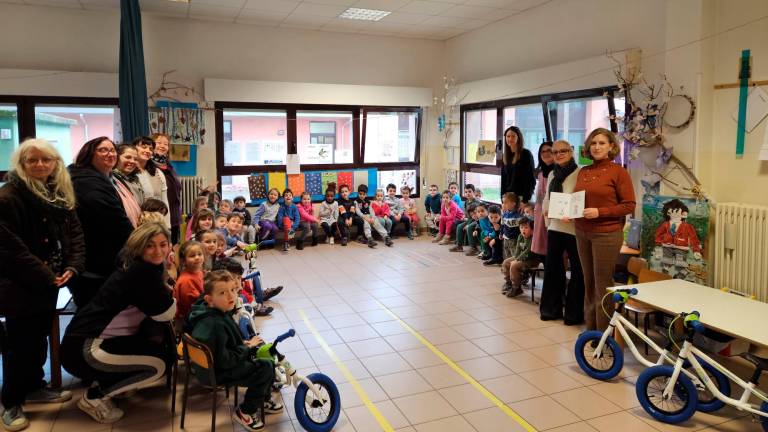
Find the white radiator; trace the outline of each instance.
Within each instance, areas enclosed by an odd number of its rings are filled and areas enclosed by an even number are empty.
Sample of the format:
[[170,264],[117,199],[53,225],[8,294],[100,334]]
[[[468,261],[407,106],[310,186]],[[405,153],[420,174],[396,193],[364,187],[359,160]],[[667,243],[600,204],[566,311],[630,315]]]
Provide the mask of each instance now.
[[763,302],[768,301],[768,207],[755,206],[736,203],[722,203],[717,205],[715,236],[715,288],[728,288],[752,296]]
[[196,176],[194,177],[180,177],[182,188],[181,201],[182,214],[191,214],[194,201],[204,189],[206,186],[204,177]]

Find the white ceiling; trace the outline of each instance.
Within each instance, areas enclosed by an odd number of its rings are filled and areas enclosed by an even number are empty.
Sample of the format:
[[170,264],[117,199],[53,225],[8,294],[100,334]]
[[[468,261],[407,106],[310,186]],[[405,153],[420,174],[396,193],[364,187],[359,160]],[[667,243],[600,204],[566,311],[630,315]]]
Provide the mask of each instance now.
[[[168,0],[140,0],[143,13],[178,18],[235,23],[239,24],[390,36],[444,40],[522,12],[552,0],[192,0],[188,3],[173,2]],[[0,3],[12,3],[29,5],[62,7],[89,10],[119,9],[119,0],[0,0]],[[348,7],[364,8],[391,11],[390,15],[377,22],[342,19],[337,17]]]

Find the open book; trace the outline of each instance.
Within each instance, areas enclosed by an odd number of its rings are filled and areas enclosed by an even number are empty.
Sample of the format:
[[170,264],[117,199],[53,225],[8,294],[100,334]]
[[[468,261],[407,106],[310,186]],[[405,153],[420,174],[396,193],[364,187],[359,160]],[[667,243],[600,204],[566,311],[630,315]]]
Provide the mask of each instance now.
[[569,218],[573,219],[583,217],[583,214],[585,202],[585,191],[581,191],[571,194],[555,192],[550,192],[549,203],[548,217],[556,219]]

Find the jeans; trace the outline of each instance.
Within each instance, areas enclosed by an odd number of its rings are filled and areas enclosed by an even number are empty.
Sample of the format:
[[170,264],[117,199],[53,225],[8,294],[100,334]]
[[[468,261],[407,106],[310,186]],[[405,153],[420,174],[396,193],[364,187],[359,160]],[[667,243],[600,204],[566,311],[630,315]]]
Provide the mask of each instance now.
[[337,222],[333,222],[330,224],[327,222],[322,222],[320,225],[324,232],[325,232],[326,238],[331,238],[339,234],[338,226]]
[[391,214],[389,217],[392,222],[392,226],[388,233],[392,236],[392,233],[396,227],[398,223],[402,223],[406,231],[409,235],[411,232],[411,222],[407,215],[403,214],[397,217]]
[[298,239],[303,242],[309,235],[311,232],[311,238],[316,240],[318,229],[318,225],[316,222],[312,223],[307,221],[303,221],[300,223],[301,237]]

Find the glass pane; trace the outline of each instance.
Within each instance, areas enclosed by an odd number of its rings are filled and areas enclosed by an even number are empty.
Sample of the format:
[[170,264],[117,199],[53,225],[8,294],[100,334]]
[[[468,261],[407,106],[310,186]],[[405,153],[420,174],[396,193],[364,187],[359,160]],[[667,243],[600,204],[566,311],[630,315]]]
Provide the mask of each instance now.
[[542,105],[540,104],[533,104],[529,105],[523,105],[504,108],[504,128],[511,126],[516,126],[522,130],[525,147],[534,155],[534,159],[536,159],[538,148],[541,143],[547,140]]
[[418,113],[404,112],[368,112],[366,116],[365,156],[364,163],[405,162],[414,162],[417,136],[417,127]]
[[235,197],[242,196],[246,198],[246,203],[250,202],[250,198],[248,184],[249,175],[237,175],[233,176],[221,176],[222,194],[222,199],[234,200]]
[[336,164],[353,162],[353,114],[349,112],[305,111],[297,111],[297,144],[300,163],[305,164]]
[[[497,137],[497,114],[496,109],[485,109],[487,110],[466,111],[464,118],[464,143],[465,159],[466,163],[472,163],[490,165],[496,165],[495,149]],[[489,141],[493,141],[493,143],[487,142],[480,145],[480,140]]]
[[[400,187],[408,185],[411,189],[411,195],[415,195],[418,191],[416,188],[416,170],[391,170],[389,171],[378,171],[377,184],[379,189],[385,189],[387,185],[391,183],[397,185],[397,195],[400,195]],[[373,195],[374,194],[369,191],[369,195]]]
[[16,104],[0,104],[0,171],[8,171],[10,168],[10,157],[19,144],[18,115]]
[[56,147],[66,164],[72,163],[83,144],[91,139],[104,136],[114,139],[115,135],[116,117],[117,107],[57,105],[36,105],[35,110],[35,117],[36,137],[48,140]]
[[488,202],[500,203],[501,177],[500,175],[488,174],[472,172],[464,172],[464,185],[469,184],[473,184],[477,190],[483,191],[481,199]]
[[225,121],[231,122],[229,133],[232,140],[224,142],[224,166],[273,165],[282,165],[286,163],[287,147],[287,116],[285,111],[251,110],[224,110],[223,116]]

